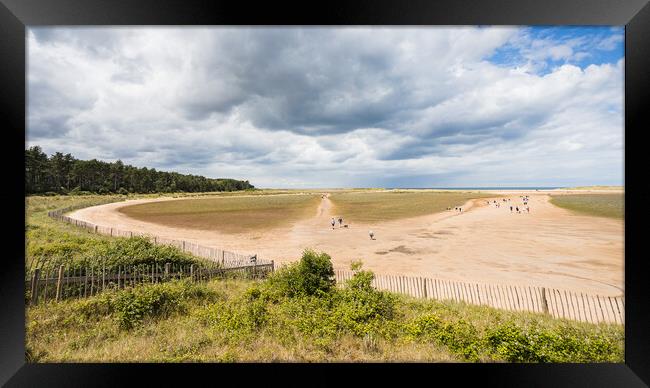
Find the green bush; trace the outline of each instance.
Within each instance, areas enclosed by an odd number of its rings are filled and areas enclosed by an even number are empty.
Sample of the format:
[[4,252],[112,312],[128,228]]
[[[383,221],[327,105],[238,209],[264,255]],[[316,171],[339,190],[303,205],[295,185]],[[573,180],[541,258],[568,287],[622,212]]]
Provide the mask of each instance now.
[[248,294],[237,300],[228,302],[224,301],[219,301],[213,304],[197,315],[202,323],[211,327],[218,332],[226,332],[232,340],[238,341],[246,337],[262,327],[262,325],[268,321],[267,312],[267,302],[261,298],[257,297],[251,298]]
[[62,264],[70,265],[74,267],[100,266],[104,265],[110,270],[127,265],[149,265],[170,263],[174,265],[202,265],[205,261],[197,259],[175,247],[155,244],[145,237],[117,238],[113,239],[54,231],[44,228],[31,228],[27,232],[28,245],[27,250],[28,257],[54,268]]
[[[380,327],[384,327],[386,323],[394,318],[395,313],[396,297],[389,293],[376,290],[372,285],[374,274],[369,271],[360,271],[361,264],[353,264],[352,268],[356,270],[353,277],[346,282],[344,288],[335,293],[333,298],[334,306],[333,314],[340,326],[356,335],[365,335],[371,332],[378,331]],[[384,332],[384,337],[389,333]]]
[[277,271],[269,277],[268,282],[269,288],[277,294],[290,297],[300,295],[314,295],[331,292],[335,284],[333,267],[331,261],[331,257],[325,253],[317,253],[311,250],[305,250],[299,262],[291,264]]
[[181,313],[186,311],[187,307],[185,301],[205,298],[209,293],[205,286],[187,281],[173,281],[168,283],[158,284],[147,284],[116,293],[114,298],[110,302],[115,317],[121,328],[129,329],[141,324],[145,318],[165,318],[175,313]]
[[430,313],[419,316],[404,325],[405,330],[408,336],[415,339],[434,342],[438,344],[447,346],[451,352],[467,360],[474,361],[478,361],[481,350],[481,345],[482,341],[477,329],[470,323],[463,319],[453,320],[444,320],[438,315],[434,313]]
[[621,341],[617,341],[617,336],[614,332],[608,333],[602,329],[596,332],[583,329],[578,326],[566,323],[554,328],[542,328],[535,324],[525,327],[518,326],[512,322],[506,322],[489,331],[486,336],[487,342],[494,352],[508,361],[513,362],[613,362],[623,357],[623,350],[620,346]]
[[104,245],[102,249],[97,250],[97,255],[105,259],[107,265],[115,266],[120,265],[135,265],[144,264],[148,265],[155,264],[163,265],[167,263],[182,265],[198,264],[199,262],[190,255],[173,246],[157,245],[145,237],[133,237],[127,238],[117,239],[108,244]]

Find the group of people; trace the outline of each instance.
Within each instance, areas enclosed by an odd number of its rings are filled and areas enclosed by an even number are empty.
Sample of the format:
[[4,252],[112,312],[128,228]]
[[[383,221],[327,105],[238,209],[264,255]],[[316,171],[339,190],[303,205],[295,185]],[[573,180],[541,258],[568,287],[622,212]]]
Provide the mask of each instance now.
[[[335,218],[332,218],[331,221],[332,229],[334,229],[336,224],[336,222]],[[340,217],[338,218],[339,228],[342,227],[343,220],[342,217]],[[347,228],[347,225],[346,226]]]
[[[529,198],[526,194],[526,196],[519,196],[522,200],[523,206],[515,205],[509,205],[511,213],[514,212],[521,213],[525,211],[530,214],[530,208],[528,205]],[[485,202],[489,205],[492,204],[497,208],[500,208],[500,204],[501,202],[505,202],[506,203],[511,202],[511,198],[503,198],[500,201],[494,200],[492,202],[488,201]]]
[[[462,207],[455,207],[454,209],[455,211],[462,212]],[[451,207],[447,207],[447,210],[450,211],[451,211]]]
[[[343,219],[344,218],[340,217],[338,219],[339,228],[344,227],[346,227],[347,229],[348,225],[347,224],[343,225]],[[337,220],[333,217],[332,216],[331,223],[332,228],[334,231],[336,224]],[[369,236],[371,240],[374,240],[374,233],[371,229],[369,232]]]

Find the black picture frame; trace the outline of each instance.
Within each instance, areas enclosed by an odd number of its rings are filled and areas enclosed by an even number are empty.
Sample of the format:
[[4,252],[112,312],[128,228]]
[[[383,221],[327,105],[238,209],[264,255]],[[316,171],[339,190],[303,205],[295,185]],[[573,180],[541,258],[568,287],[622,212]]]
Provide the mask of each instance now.
[[[650,385],[650,317],[647,298],[650,294],[644,264],[648,249],[643,246],[643,217],[649,213],[644,209],[643,196],[649,185],[641,173],[633,173],[634,166],[645,166],[643,133],[649,128],[645,117],[650,95],[650,51],[647,46],[650,35],[650,7],[647,0],[578,0],[516,1],[510,0],[380,1],[376,0],[285,3],[187,0],[183,1],[21,0],[0,0],[0,103],[5,147],[2,153],[6,185],[1,191],[7,220],[3,238],[11,250],[5,253],[0,276],[0,383],[12,386],[114,386],[136,381],[156,385],[186,384],[197,377],[207,378],[210,385],[225,383],[225,376],[234,377],[237,385],[249,383],[308,386],[387,383],[437,385],[447,381],[463,385],[473,381],[485,386],[544,386],[635,387]],[[24,172],[26,63],[25,26],[60,25],[167,25],[175,25],[454,25],[625,25],[625,250],[625,297],[627,302],[625,333],[625,364],[282,364],[26,364],[24,350],[25,331],[24,280],[24,233],[17,225],[25,223],[24,204]]]

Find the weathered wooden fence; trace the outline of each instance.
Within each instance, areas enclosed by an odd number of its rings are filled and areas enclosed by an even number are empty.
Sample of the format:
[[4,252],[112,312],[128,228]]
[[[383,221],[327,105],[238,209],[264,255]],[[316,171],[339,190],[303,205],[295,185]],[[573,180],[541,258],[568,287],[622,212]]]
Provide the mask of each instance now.
[[[405,294],[418,298],[461,301],[470,304],[490,306],[496,308],[517,311],[526,311],[550,314],[556,318],[563,318],[593,323],[603,322],[624,324],[624,296],[601,296],[543,287],[485,284],[464,282],[430,278],[376,274],[372,284],[376,289]],[[353,271],[335,269],[335,276],[337,283],[342,284],[354,275]]]
[[27,273],[26,286],[28,302],[33,305],[40,302],[57,301],[64,299],[89,297],[108,289],[122,289],[142,284],[149,284],[165,282],[175,279],[188,279],[192,281],[206,281],[216,278],[264,278],[274,270],[273,263],[260,264],[254,263],[237,267],[233,266],[225,268],[218,265],[208,267],[196,265],[178,265],[171,262],[164,265],[155,264],[147,265],[136,265],[120,266],[107,269],[104,265],[91,267],[67,267],[62,265],[56,268],[47,267],[34,269]]
[[[81,208],[80,206],[73,206],[47,212],[49,217],[83,228],[95,233],[118,237],[128,237],[139,236],[148,237],[154,244],[169,245],[174,246],[187,253],[221,263],[223,267],[238,267],[244,265],[249,262],[251,257],[256,255],[238,253],[200,245],[189,241],[162,238],[138,231],[128,231],[99,225],[75,219],[65,215],[67,212]],[[273,261],[257,258],[257,265],[269,264]]]

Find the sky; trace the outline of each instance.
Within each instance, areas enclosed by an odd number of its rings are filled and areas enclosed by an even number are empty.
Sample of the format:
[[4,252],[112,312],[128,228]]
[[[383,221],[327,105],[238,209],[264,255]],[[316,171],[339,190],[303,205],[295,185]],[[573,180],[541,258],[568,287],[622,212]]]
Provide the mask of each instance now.
[[96,159],[210,177],[243,179],[260,188],[577,186],[623,184],[624,131],[624,27],[508,27],[468,26],[464,27],[285,27],[190,27],[30,27],[27,31],[27,147],[38,145],[49,155],[55,152],[69,153],[80,159]]

